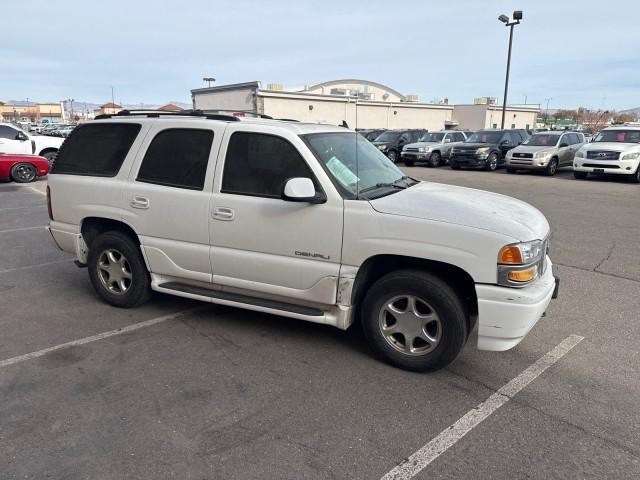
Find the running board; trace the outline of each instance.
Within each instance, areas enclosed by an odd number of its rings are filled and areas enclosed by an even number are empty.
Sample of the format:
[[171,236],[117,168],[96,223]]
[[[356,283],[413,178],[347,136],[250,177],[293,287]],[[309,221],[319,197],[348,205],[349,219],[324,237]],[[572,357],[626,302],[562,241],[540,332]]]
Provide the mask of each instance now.
[[161,288],[218,300],[238,303],[263,308],[300,315],[311,317],[324,317],[324,312],[318,309],[310,307],[297,305],[266,299],[258,298],[240,294],[209,289],[181,283],[177,282],[167,282],[157,285]]

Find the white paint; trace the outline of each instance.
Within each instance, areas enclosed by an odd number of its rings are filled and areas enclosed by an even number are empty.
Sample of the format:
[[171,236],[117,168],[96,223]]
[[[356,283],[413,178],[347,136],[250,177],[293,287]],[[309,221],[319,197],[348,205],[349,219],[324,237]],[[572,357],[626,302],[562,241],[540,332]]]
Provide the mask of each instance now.
[[62,349],[75,346],[82,345],[118,335],[127,333],[151,326],[180,317],[203,308],[201,306],[191,309],[160,317],[155,318],[123,327],[80,339],[47,348],[15,357],[0,361],[0,368],[43,356]]
[[[42,194],[40,195],[46,196],[46,191],[42,191],[38,189],[39,188],[32,186],[27,187],[37,193]],[[45,186],[46,188],[46,185]]]
[[24,227],[11,229],[1,230],[0,229],[0,233],[6,233],[22,231],[44,229],[47,227],[45,226],[36,226],[34,227]]
[[468,433],[502,406],[559,360],[585,338],[577,335],[570,335],[554,348],[480,404],[443,431],[436,437],[382,477],[382,480],[408,480],[416,475]]

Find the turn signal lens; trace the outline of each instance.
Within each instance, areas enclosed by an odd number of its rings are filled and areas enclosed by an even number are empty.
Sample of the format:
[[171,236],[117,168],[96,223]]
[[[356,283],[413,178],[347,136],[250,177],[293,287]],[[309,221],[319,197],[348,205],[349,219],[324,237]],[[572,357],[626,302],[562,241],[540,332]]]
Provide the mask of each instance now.
[[515,265],[522,264],[523,262],[522,254],[518,246],[513,245],[509,245],[502,248],[499,254],[498,263],[503,264],[510,264]]
[[524,270],[514,271],[509,271],[508,276],[509,280],[515,282],[529,282],[535,279],[537,275],[537,266],[533,266]]

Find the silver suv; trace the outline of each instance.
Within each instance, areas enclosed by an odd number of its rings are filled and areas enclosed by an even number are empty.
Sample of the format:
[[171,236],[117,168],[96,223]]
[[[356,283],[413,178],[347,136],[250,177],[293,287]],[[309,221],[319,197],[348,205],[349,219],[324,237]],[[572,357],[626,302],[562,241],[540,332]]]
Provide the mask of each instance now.
[[583,133],[563,131],[546,131],[535,134],[520,145],[508,152],[506,156],[506,169],[508,173],[515,173],[518,169],[537,170],[542,170],[546,175],[553,176],[559,167],[572,166],[575,154],[580,147],[586,143]]
[[411,166],[417,162],[425,162],[432,167],[437,167],[441,165],[449,158],[452,147],[465,141],[472,132],[452,131],[440,131],[427,133],[420,138],[418,142],[409,144],[403,147],[401,154],[401,159],[407,166]]

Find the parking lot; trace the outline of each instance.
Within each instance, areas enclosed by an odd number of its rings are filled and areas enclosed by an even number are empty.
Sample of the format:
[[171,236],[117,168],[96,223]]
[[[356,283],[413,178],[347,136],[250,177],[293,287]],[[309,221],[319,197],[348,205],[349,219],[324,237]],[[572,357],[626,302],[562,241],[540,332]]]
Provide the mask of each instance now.
[[123,310],[105,305],[94,292],[85,272],[55,248],[44,227],[48,221],[44,191],[46,183],[0,184],[0,477],[80,479],[137,478],[219,479],[380,478],[458,421],[566,339],[585,337],[503,404],[430,460],[414,478],[638,478],[640,474],[640,383],[640,187],[621,180],[575,180],[570,170],[551,177],[417,167],[402,169],[415,178],[491,190],[522,199],[541,209],[553,227],[551,256],[561,275],[560,295],[531,333],[515,349],[500,353],[477,351],[473,334],[462,355],[448,368],[432,374],[416,374],[391,367],[371,357],[357,327],[344,332],[330,327],[159,295],[141,309]]

